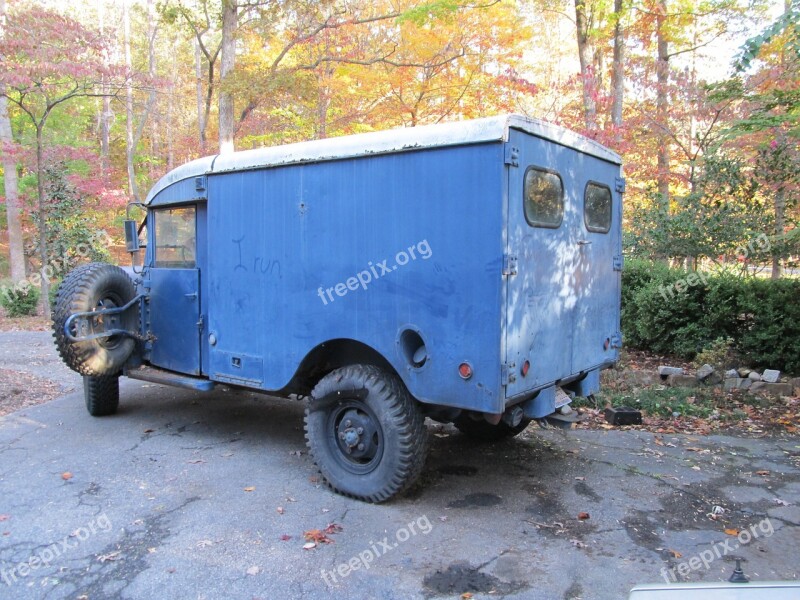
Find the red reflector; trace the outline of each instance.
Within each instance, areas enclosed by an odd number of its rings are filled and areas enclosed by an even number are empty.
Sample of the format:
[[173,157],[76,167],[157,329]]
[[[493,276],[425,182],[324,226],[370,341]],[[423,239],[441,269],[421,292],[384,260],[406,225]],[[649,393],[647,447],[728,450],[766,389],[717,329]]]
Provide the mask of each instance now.
[[467,363],[465,362],[460,364],[458,369],[459,371],[459,375],[464,379],[468,379],[473,375],[472,367]]
[[530,368],[530,363],[527,359],[523,364],[521,368],[521,373],[524,378],[528,373]]
[[610,346],[610,339],[607,338],[604,343],[603,348],[604,346],[604,350],[608,350]]

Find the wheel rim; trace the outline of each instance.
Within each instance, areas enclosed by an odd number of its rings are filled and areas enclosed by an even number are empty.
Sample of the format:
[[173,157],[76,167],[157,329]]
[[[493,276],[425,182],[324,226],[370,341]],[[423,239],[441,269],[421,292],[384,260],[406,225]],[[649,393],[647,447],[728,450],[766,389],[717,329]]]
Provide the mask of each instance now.
[[[114,315],[102,315],[91,319],[93,333],[105,332],[111,329],[118,329],[122,328],[122,319],[119,313]],[[94,310],[102,310],[116,308],[122,304],[118,297],[109,294],[99,299]],[[110,350],[116,348],[123,340],[125,336],[115,335],[105,338],[98,338],[98,344]]]
[[368,406],[360,401],[350,400],[337,405],[330,411],[327,421],[327,430],[331,454],[340,466],[353,473],[364,474],[370,472],[376,468],[382,457],[384,444],[383,433],[378,420]]

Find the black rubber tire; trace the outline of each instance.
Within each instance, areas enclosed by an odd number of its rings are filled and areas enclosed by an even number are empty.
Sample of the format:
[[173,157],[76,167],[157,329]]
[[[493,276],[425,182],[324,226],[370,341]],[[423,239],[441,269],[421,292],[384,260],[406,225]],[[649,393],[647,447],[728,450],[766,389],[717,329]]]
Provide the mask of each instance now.
[[[354,365],[337,369],[322,378],[313,390],[305,410],[305,430],[307,446],[327,485],[337,493],[372,503],[384,502],[409,488],[419,476],[424,466],[428,449],[428,432],[420,408],[397,377],[371,365]],[[367,456],[357,457],[346,453],[345,442],[340,440],[339,434],[350,416],[369,427],[374,427],[374,433],[359,438],[367,443]],[[366,390],[367,396],[362,400],[351,393],[356,390]],[[329,400],[339,392],[340,398]]]
[[475,420],[466,415],[461,415],[453,423],[456,428],[462,433],[470,437],[487,442],[494,442],[513,437],[525,430],[530,423],[532,419],[523,418],[521,422],[515,427],[511,427],[502,421],[496,425],[492,425],[484,420]]
[[[64,324],[72,314],[117,306],[123,306],[135,297],[135,287],[128,275],[119,267],[103,263],[90,263],[76,268],[67,275],[58,288],[53,309],[53,329],[56,346],[62,359],[71,369],[85,376],[101,377],[118,374],[135,348],[135,339],[122,336],[71,343],[64,333]],[[138,307],[133,307],[119,317],[119,328],[133,332],[138,330]],[[103,331],[103,326],[98,322],[96,332]]]
[[85,403],[87,410],[91,416],[98,417],[112,415],[116,413],[119,405],[119,376],[94,377],[88,376],[83,377]]

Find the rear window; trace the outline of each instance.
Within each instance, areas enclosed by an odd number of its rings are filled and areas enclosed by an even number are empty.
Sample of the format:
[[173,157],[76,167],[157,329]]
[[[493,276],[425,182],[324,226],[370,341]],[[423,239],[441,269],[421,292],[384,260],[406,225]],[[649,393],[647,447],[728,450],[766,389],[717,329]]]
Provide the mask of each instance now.
[[563,220],[564,204],[563,184],[559,175],[554,172],[534,167],[529,167],[525,174],[524,187],[524,210],[526,219],[530,225],[535,227],[558,228]]
[[195,268],[196,228],[195,207],[187,207],[167,209],[160,209],[155,212],[155,268]]
[[606,233],[610,230],[612,209],[612,195],[609,187],[605,185],[593,182],[589,182],[586,187],[584,201],[584,218],[587,229],[591,232]]

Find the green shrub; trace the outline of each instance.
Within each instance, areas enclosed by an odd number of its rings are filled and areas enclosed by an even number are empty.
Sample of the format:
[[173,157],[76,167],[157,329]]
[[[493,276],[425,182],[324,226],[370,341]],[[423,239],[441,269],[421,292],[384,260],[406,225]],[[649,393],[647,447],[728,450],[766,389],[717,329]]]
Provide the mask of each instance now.
[[18,283],[11,285],[11,284],[0,287],[0,302],[9,317],[15,317],[35,315],[40,296],[40,289],[31,285],[26,281]]
[[626,346],[692,359],[702,352],[721,351],[715,345],[719,339],[728,340],[725,351],[731,355],[738,354],[745,363],[751,366],[778,368],[790,372],[800,372],[800,280],[792,279],[775,280],[736,277],[728,274],[715,275],[691,273],[647,262],[628,260],[623,271],[622,310],[622,327]]

